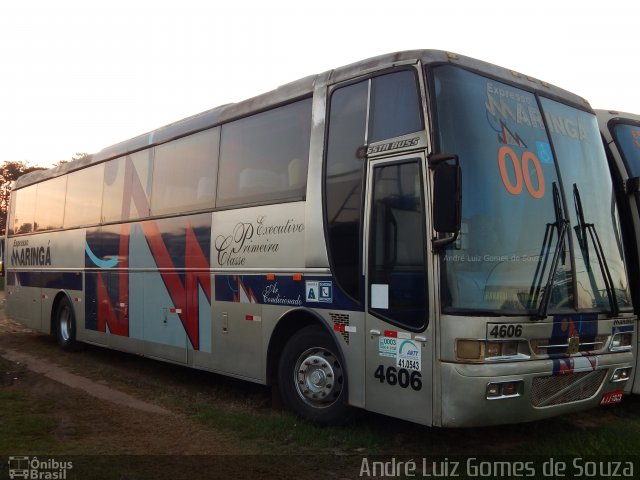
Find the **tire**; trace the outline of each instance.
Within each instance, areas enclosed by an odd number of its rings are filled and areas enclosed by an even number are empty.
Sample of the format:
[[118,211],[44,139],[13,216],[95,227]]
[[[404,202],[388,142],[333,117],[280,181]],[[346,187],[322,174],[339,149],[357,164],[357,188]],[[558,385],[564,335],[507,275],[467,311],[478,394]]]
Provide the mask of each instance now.
[[57,342],[62,349],[66,351],[73,351],[77,350],[79,346],[76,337],[76,322],[73,307],[68,298],[64,297],[57,306],[55,320]]
[[292,336],[285,346],[280,357],[278,372],[278,385],[282,401],[286,407],[294,412],[300,417],[318,424],[343,424],[350,418],[351,409],[347,404],[347,392],[346,377],[340,356],[332,337],[321,326],[310,326],[302,329]]

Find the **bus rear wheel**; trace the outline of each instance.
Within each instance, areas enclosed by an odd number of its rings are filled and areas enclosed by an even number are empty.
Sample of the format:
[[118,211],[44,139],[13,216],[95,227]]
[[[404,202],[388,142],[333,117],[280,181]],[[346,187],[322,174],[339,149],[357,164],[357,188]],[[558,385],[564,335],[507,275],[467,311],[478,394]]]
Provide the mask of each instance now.
[[62,349],[68,351],[74,351],[78,349],[78,343],[76,339],[76,326],[74,310],[69,300],[66,297],[61,299],[57,307],[55,319],[57,342]]
[[343,423],[348,419],[350,410],[346,402],[346,382],[343,366],[335,344],[329,334],[319,326],[310,326],[299,331],[290,338],[285,347],[280,358],[278,373],[278,380],[281,397],[285,406],[304,419],[321,424],[336,424]]

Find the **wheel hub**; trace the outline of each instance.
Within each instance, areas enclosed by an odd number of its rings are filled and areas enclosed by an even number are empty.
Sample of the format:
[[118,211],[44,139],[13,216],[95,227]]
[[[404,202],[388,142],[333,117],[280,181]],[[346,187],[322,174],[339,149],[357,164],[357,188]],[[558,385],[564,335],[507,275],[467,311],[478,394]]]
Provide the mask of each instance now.
[[301,398],[310,405],[316,407],[330,406],[338,397],[342,388],[342,374],[340,364],[332,353],[327,350],[320,348],[307,350],[300,356],[296,366],[295,375],[296,388]]

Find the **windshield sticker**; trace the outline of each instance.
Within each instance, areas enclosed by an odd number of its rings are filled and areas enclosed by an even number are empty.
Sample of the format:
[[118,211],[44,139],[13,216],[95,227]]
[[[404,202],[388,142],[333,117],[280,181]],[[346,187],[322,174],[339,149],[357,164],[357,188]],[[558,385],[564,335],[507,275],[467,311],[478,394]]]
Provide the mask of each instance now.
[[632,131],[631,134],[635,145],[639,150],[640,148],[640,131]]
[[[518,128],[526,130],[532,128],[544,128],[542,117],[531,96],[527,96],[510,89],[498,87],[491,83],[486,83],[487,99],[485,105],[488,123],[493,131],[497,132],[497,139],[500,146],[498,153],[498,164],[500,177],[505,188],[511,195],[521,195],[525,187],[530,195],[535,199],[543,198],[545,191],[545,184],[541,163],[537,155],[530,150]],[[542,142],[536,142],[536,146],[539,156],[541,151],[546,163],[553,163],[549,145],[546,150]],[[513,149],[524,150],[520,155]]]
[[546,116],[548,126],[551,133],[558,133],[566,137],[582,140],[587,140],[588,136],[585,128],[583,124],[568,118],[564,118],[547,112],[545,116]]
[[549,165],[553,164],[553,157],[551,149],[550,144],[547,142],[536,141],[536,148],[538,155],[538,157],[541,163]]
[[[536,199],[540,199],[544,196],[545,190],[544,178],[541,165],[536,155],[529,151],[525,151],[520,159],[512,148],[507,146],[502,146],[498,152],[498,162],[500,174],[503,184],[509,193],[513,195],[520,195],[523,190],[523,182],[530,196]],[[506,157],[509,157],[515,176],[515,184],[510,181]],[[531,170],[535,170],[536,181],[533,182],[531,176]]]

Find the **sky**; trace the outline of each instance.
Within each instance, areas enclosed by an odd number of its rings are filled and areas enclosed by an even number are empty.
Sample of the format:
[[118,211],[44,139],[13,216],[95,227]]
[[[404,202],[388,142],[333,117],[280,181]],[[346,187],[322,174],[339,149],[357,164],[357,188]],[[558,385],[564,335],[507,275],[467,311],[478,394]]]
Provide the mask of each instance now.
[[636,89],[640,68],[638,25],[640,6],[639,0],[494,0],[487,2],[479,0],[324,0],[320,1],[284,0],[0,0],[0,161],[26,161],[30,165],[48,167],[77,153],[93,153],[111,145],[216,106],[246,99],[307,75],[314,74],[377,55],[401,50],[431,48],[455,52],[506,67],[562,87],[586,98],[593,107],[640,113],[640,96]]

